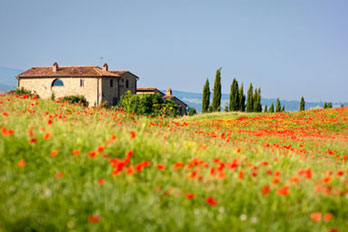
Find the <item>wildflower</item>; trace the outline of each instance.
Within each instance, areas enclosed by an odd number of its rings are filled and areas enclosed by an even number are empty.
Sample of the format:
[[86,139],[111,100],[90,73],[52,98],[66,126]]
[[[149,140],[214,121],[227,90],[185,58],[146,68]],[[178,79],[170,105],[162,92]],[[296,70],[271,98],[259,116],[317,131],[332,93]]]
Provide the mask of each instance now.
[[30,144],[36,143],[37,141],[37,139],[35,138],[31,138],[29,141]]
[[44,139],[47,140],[51,137],[51,133],[47,132],[49,133],[45,133],[44,135]]
[[181,168],[185,165],[184,164],[183,162],[178,162],[173,165],[173,169],[176,170]]
[[100,153],[104,151],[104,146],[100,146],[97,148],[97,152]]
[[166,170],[165,169],[165,166],[162,164],[158,164],[157,166],[157,170],[158,169],[162,171]]
[[133,151],[131,150],[129,150],[126,155],[127,158],[131,158],[133,155]]
[[267,195],[270,191],[270,187],[268,186],[264,186],[262,189],[262,193],[263,195]]
[[26,163],[27,162],[23,159],[21,159],[20,161],[19,159],[18,166],[21,167],[25,167]]
[[127,174],[130,175],[134,174],[134,170],[132,166],[128,166],[127,170]]
[[1,114],[5,117],[9,116],[9,113],[8,112],[4,112]]
[[104,179],[100,179],[96,182],[100,185],[104,185],[105,181]]
[[239,179],[243,179],[244,175],[243,171],[241,170],[240,169],[238,176]]
[[76,156],[79,155],[80,155],[80,150],[76,149],[74,150],[73,150],[72,154]]
[[2,130],[2,135],[5,136],[8,134],[8,131],[6,127],[2,127],[2,128],[1,132]]
[[187,193],[186,196],[186,198],[190,200],[194,198],[194,194],[192,193]]
[[290,192],[289,191],[288,186],[285,186],[281,187],[281,188],[277,190],[277,194],[280,195],[289,195]]
[[135,132],[133,131],[130,132],[131,135],[131,139],[134,139],[136,136]]
[[53,122],[50,118],[48,121],[48,125],[51,125]]
[[333,216],[331,213],[326,213],[324,216],[324,220],[328,222],[329,221],[330,221]]
[[213,206],[215,206],[219,203],[211,196],[206,199],[206,203]]
[[64,177],[64,173],[60,171],[61,172],[57,172],[55,176],[56,178],[60,178]]
[[95,215],[90,215],[88,218],[88,222],[91,223],[99,223],[100,219],[99,216]]
[[96,156],[96,152],[94,151],[90,152],[89,152],[88,156],[91,157],[95,157]]
[[312,213],[310,216],[313,221],[320,221],[321,219],[321,213],[319,212],[314,212],[316,213]]
[[58,151],[56,150],[52,150],[51,152],[51,156],[53,156],[53,157],[58,155]]

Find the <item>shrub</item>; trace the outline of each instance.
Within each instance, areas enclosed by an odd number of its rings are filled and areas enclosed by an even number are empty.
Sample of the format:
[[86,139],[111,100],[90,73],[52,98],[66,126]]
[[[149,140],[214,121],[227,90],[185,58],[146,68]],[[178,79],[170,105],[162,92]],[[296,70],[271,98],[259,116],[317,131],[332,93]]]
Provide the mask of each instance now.
[[66,101],[70,103],[71,104],[76,104],[76,103],[80,104],[84,106],[88,106],[88,103],[85,97],[81,95],[74,95],[70,96],[67,96],[63,97],[61,101],[66,102]]
[[196,109],[192,107],[193,108],[189,108],[188,116],[189,114],[189,116],[193,116],[193,115],[197,114]]
[[135,113],[141,115],[164,116],[174,117],[178,115],[178,106],[172,101],[163,99],[160,95],[156,94],[147,94],[137,95],[131,94],[129,90],[125,95],[123,95],[118,105],[118,108],[122,108],[125,112],[130,113]]
[[27,90],[23,88],[18,88],[14,90],[11,90],[7,93],[14,94],[15,94],[19,96],[23,96],[26,95],[30,97],[34,97],[39,98],[39,95],[34,91]]

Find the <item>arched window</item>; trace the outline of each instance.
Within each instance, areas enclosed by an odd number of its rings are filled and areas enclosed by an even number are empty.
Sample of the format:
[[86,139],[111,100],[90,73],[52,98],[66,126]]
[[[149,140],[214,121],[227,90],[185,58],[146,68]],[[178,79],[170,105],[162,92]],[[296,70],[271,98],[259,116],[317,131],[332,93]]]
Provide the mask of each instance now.
[[52,88],[54,86],[64,86],[63,81],[59,79],[55,79],[52,84]]

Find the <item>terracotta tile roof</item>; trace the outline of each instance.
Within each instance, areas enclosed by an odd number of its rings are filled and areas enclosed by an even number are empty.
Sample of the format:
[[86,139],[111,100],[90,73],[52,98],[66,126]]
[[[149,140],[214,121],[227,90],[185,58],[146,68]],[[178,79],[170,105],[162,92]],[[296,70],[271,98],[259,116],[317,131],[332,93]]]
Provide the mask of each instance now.
[[[104,76],[113,77],[118,77],[120,76],[116,74],[109,71],[105,71],[100,68],[101,67],[95,66],[59,66],[57,71],[53,73],[53,69],[52,66],[48,66],[50,67],[33,67],[22,73],[16,76],[20,78],[25,77],[80,77],[84,76],[85,77],[94,77],[98,76],[100,77]],[[128,72],[126,71],[120,71],[123,72]]]
[[174,101],[175,100],[179,102],[183,105],[187,107],[188,105],[176,97],[177,96],[172,95],[168,96],[169,95],[166,95],[162,97],[165,99],[169,99]]
[[152,91],[158,90],[159,91],[157,88],[152,87],[139,87],[138,86],[137,91],[145,91],[143,90],[147,91],[145,90]]
[[137,81],[139,78],[139,77],[128,71],[124,70],[120,71],[108,71],[118,76],[120,76],[126,73],[128,73],[136,77]]

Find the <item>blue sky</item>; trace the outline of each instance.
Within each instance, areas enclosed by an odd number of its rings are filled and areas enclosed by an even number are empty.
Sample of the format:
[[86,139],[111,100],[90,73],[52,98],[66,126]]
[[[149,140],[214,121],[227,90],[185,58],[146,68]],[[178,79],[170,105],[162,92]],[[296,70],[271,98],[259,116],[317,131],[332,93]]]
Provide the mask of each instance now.
[[261,88],[263,97],[297,100],[303,95],[307,101],[348,101],[348,1],[344,0],[264,0],[216,1],[200,0],[153,1],[113,0],[107,1],[71,0],[67,1],[33,0],[0,0],[0,66],[21,69],[27,69],[33,66],[47,66],[56,61],[61,65],[101,65],[106,61],[110,68],[117,70],[129,70],[141,78],[138,85],[145,87],[171,88],[184,91],[200,92],[208,76],[212,87],[216,69],[222,66],[222,78],[223,92],[229,93],[230,85],[234,76],[247,87],[251,81],[254,85]]

